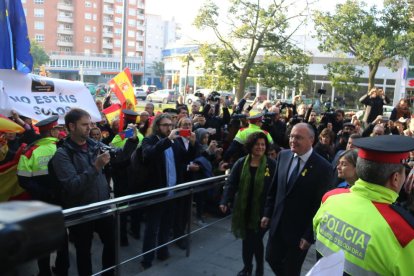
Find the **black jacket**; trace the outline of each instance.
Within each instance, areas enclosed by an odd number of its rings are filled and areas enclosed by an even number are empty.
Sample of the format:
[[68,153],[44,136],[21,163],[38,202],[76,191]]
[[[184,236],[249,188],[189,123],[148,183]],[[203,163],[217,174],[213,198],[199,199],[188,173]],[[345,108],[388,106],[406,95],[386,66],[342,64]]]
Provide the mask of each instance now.
[[[60,148],[58,149],[53,159],[53,166],[57,177],[62,187],[62,204],[64,208],[80,206],[108,199],[110,198],[109,186],[102,171],[97,171],[94,165],[95,160],[100,153],[100,149],[102,144],[91,139],[87,139],[87,148],[85,151],[68,137]],[[111,160],[111,162],[120,162],[129,155],[126,151],[133,151],[136,147],[136,143],[128,140],[123,150],[119,150],[116,158]]]

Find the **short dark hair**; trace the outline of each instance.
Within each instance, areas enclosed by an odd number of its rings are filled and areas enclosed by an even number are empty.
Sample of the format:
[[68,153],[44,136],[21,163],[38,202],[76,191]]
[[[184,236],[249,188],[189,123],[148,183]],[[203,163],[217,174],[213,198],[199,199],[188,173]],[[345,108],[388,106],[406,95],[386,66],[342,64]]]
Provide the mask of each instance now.
[[68,130],[70,130],[69,125],[71,123],[77,124],[75,123],[80,120],[83,117],[87,117],[91,118],[90,114],[86,111],[82,109],[78,108],[73,108],[66,114],[64,118],[65,122],[65,125]]
[[265,140],[266,152],[270,144],[269,143],[266,134],[260,131],[261,132],[255,132],[249,135],[246,142],[244,146],[245,146],[246,151],[250,154],[254,146],[258,140],[259,139],[263,139]]
[[339,109],[335,111],[337,115],[338,113],[341,114],[344,118],[345,114],[344,110]]

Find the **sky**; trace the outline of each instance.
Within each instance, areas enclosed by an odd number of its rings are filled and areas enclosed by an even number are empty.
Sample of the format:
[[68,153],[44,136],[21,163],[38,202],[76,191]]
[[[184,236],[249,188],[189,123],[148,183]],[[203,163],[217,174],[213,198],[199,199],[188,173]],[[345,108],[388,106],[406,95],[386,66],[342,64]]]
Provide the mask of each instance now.
[[[204,33],[196,29],[192,24],[196,15],[197,15],[199,9],[206,0],[146,0],[146,12],[152,14],[161,15],[165,20],[169,20],[174,17],[175,21],[180,23],[185,40],[202,40],[213,35],[212,33]],[[324,11],[334,11],[337,4],[344,3],[346,0],[315,0],[312,8]],[[378,5],[383,2],[380,0],[365,0],[369,7],[374,4]],[[221,7],[226,7],[228,1],[224,0],[212,0],[215,2]],[[294,2],[300,7],[301,3],[304,3],[304,0],[299,0]],[[309,27],[309,30],[305,29],[300,32],[306,33],[313,28]],[[271,0],[261,0],[262,4]]]

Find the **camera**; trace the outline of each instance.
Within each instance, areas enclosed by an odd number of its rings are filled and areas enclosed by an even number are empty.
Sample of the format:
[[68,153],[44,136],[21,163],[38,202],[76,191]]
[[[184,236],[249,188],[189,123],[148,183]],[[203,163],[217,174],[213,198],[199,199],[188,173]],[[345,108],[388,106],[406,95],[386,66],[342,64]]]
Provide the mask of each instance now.
[[199,97],[203,97],[203,94],[200,92],[196,92],[195,91],[194,96]]
[[111,159],[117,158],[116,157],[117,153],[117,149],[106,145],[105,144],[101,144],[100,148],[101,152],[109,152]]
[[211,92],[207,99],[208,100],[215,102],[219,101],[220,99],[220,94],[218,92],[214,91],[212,92]]
[[281,110],[285,108],[292,108],[295,106],[293,104],[285,103],[287,102],[282,102],[280,106],[280,108]]
[[331,123],[335,122],[336,118],[336,112],[332,111],[327,112],[321,113],[321,123],[325,124],[330,123]]

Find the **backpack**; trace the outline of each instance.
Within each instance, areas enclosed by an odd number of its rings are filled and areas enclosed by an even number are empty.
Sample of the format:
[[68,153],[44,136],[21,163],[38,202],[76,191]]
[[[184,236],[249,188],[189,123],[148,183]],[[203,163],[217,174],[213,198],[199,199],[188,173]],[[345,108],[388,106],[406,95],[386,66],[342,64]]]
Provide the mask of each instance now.
[[[59,181],[57,176],[53,165],[53,161],[55,157],[55,154],[48,162],[48,176],[49,174],[50,187],[52,187],[50,195],[51,195],[51,203],[61,206],[62,206],[63,202],[62,203],[63,195],[63,187],[61,182]],[[73,152],[65,147],[61,146],[57,148],[63,148],[66,152],[71,160],[72,163],[73,161]]]

